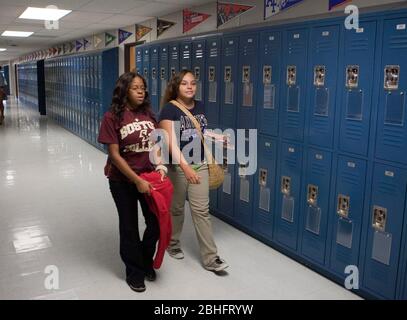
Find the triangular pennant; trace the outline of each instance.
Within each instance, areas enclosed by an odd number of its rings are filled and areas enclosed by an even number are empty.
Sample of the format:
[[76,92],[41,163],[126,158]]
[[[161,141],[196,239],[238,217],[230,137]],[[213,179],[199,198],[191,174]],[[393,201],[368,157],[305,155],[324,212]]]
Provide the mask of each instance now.
[[157,37],[161,36],[163,33],[176,24],[175,22],[165,21],[166,20],[157,19]]
[[335,8],[340,6],[345,3],[350,2],[352,1],[350,0],[329,0],[329,11],[330,11]]
[[136,25],[136,41],[139,41],[145,36],[152,31],[152,28],[145,26],[137,24]]
[[211,15],[202,13],[194,12],[188,9],[184,9],[183,12],[183,33],[187,32],[206,20],[210,17],[210,16]]
[[78,40],[76,40],[76,44],[75,49],[76,47],[76,52],[77,52],[83,47],[83,43]]
[[90,41],[89,40],[85,38],[86,39],[83,39],[84,49],[85,51],[90,44]]
[[105,46],[107,46],[113,42],[113,41],[117,38],[109,33],[105,33]]
[[218,27],[226,23],[232,19],[242,14],[255,7],[255,6],[244,5],[229,3],[222,3],[218,2],[217,5],[217,27]]
[[72,52],[75,48],[75,43],[70,42],[69,44],[70,48],[69,51]]
[[120,44],[127,40],[133,33],[125,30],[119,29],[118,32],[119,40],[119,44]]
[[267,0],[269,1],[265,1],[264,12],[264,19],[268,19],[268,18],[288,9],[304,1],[305,0],[287,0],[283,1],[271,0]]
[[62,47],[59,46],[57,50],[58,55],[60,55],[62,51]]
[[95,35],[94,36],[93,42],[94,48],[98,48],[99,46],[103,41],[99,36]]

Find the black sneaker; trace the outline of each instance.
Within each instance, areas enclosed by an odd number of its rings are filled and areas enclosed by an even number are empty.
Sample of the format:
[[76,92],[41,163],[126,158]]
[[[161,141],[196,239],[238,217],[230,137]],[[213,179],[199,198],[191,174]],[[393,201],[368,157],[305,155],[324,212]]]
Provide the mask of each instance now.
[[151,282],[156,280],[157,276],[157,275],[154,269],[150,269],[152,270],[147,271],[145,275],[145,278],[146,280]]
[[144,281],[140,282],[133,281],[129,280],[126,280],[127,283],[132,290],[136,292],[144,292],[146,289],[146,285],[145,287]]

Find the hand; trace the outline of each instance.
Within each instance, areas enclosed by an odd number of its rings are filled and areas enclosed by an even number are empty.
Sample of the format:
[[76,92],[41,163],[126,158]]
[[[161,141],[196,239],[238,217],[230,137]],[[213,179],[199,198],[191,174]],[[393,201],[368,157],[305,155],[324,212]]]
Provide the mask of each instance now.
[[158,170],[159,174],[160,172],[161,178],[161,182],[163,182],[166,177],[166,174],[164,170]]
[[185,166],[183,169],[185,176],[188,182],[192,184],[200,184],[201,177],[188,165],[189,166]]
[[140,180],[136,182],[136,186],[139,192],[143,194],[146,194],[151,195],[151,190],[154,190],[154,187],[148,182],[146,180],[140,179]]

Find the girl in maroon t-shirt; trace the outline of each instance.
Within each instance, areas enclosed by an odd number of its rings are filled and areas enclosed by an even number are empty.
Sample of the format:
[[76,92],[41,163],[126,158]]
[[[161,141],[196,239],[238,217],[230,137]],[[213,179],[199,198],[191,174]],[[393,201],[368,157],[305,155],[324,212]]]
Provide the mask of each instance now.
[[[152,185],[140,177],[141,173],[156,170],[160,171],[163,180],[167,169],[161,165],[155,167],[150,161],[149,154],[155,144],[150,139],[150,135],[157,125],[148,97],[146,82],[144,78],[132,72],[124,73],[118,80],[113,95],[111,110],[105,114],[101,125],[98,142],[108,145],[108,161],[105,172],[109,180],[110,189],[118,211],[119,217],[120,245],[120,255],[126,267],[126,281],[132,290],[139,292],[145,291],[144,279],[154,281],[156,276],[153,266],[153,257],[159,235],[159,225],[155,214],[151,212],[143,196],[150,193]],[[146,228],[142,240],[140,240],[138,225],[138,200],[140,202],[146,224]]]

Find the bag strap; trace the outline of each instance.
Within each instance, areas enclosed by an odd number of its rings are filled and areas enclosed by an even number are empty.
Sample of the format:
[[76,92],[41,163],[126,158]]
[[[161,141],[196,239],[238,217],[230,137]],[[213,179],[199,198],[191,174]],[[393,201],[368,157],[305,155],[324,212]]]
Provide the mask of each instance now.
[[206,144],[203,136],[201,127],[199,123],[196,119],[191,113],[184,105],[179,102],[175,100],[171,100],[170,103],[177,107],[184,113],[185,113],[194,125],[197,130],[199,136],[204,147],[204,151],[207,158],[210,164],[215,163],[212,153],[209,149]]

